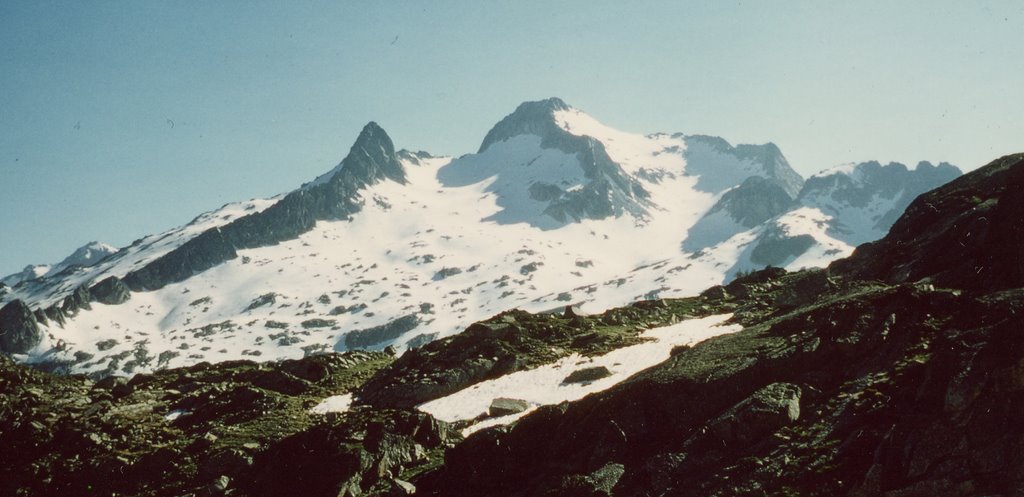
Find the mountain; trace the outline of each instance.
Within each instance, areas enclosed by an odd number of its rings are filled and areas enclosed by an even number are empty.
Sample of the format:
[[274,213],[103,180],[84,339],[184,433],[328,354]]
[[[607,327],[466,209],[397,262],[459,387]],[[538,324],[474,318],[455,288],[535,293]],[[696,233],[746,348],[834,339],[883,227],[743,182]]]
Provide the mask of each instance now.
[[[553,314],[510,309],[468,326],[461,332],[394,355],[395,350],[327,353],[278,362],[226,361],[102,379],[42,372],[0,355],[0,434],[8,454],[0,468],[0,495],[237,495],[610,496],[689,495],[920,496],[1015,495],[1024,483],[1024,427],[1017,421],[1024,402],[1019,316],[1024,312],[1021,227],[1024,205],[1016,195],[1024,180],[1024,154],[1009,155],[919,197],[895,223],[889,234],[823,269],[764,268],[685,298],[642,300],[586,316],[570,305]],[[7,305],[0,315],[26,319],[27,305]],[[994,267],[985,281],[971,276],[981,263]]]
[[[1014,415],[1024,403],[1024,391],[1015,379],[1024,356],[1016,315],[1022,310],[1021,227],[1024,206],[1014,193],[1024,177],[1024,155],[1008,156],[920,197],[881,241],[861,247],[853,257],[836,261],[828,272],[764,270],[703,293],[708,308],[735,302],[729,323],[744,325],[697,345],[674,349],[669,359],[603,391],[571,403],[543,406],[513,425],[482,431],[449,451],[440,470],[416,482],[425,495],[840,495],[1010,495],[1024,482],[1024,434]],[[1005,272],[996,280],[979,280],[970,276],[980,259]],[[958,243],[964,232],[984,227],[979,243]],[[930,256],[952,252],[940,265]]]
[[93,241],[79,248],[60,262],[52,265],[46,264],[30,265],[19,272],[0,278],[1,283],[11,288],[25,281],[33,280],[50,275],[56,275],[72,268],[85,268],[94,266],[102,261],[107,257],[118,252],[117,248],[104,243]]
[[[8,288],[0,297],[11,318],[9,328],[25,338],[1,350],[43,368],[96,376],[133,374],[200,363],[245,359],[296,359],[323,352],[395,347],[399,352],[462,332],[470,323],[515,307],[535,313],[572,305],[581,312],[598,312],[637,300],[691,296],[742,273],[771,265],[789,268],[820,267],[853,251],[849,236],[871,239],[860,232],[878,202],[859,203],[845,193],[826,206],[827,191],[860,188],[863,196],[884,198],[894,206],[913,193],[909,187],[891,193],[892,180],[865,182],[856,168],[844,173],[854,179],[833,184],[821,181],[806,185],[774,144],[733,146],[721,138],[675,134],[638,135],[615,130],[556,98],[522,104],[487,131],[477,152],[453,158],[400,150],[377,123],[366,124],[343,160],[327,172],[292,191],[270,199],[233,203],[199,216],[185,226],[143,238],[90,266],[41,277]],[[907,185],[935,184],[958,171],[943,165],[943,175],[903,171]]]
[[841,166],[824,171],[808,179],[797,198],[802,205],[815,208],[833,217],[834,221],[828,230],[831,235],[853,246],[883,237],[894,223],[916,197],[938,186],[947,183],[961,175],[960,169],[947,163],[940,163],[937,167],[928,162],[921,162],[912,170],[901,163],[892,163],[885,166],[873,161]]
[[[733,265],[726,274],[728,279],[740,272],[771,265],[794,269],[824,265],[821,261],[849,255],[857,245],[883,237],[897,218],[918,195],[954,179],[961,174],[959,169],[944,162],[937,166],[922,161],[913,170],[898,162],[882,166],[874,161],[831,168],[809,178],[794,197],[790,198],[777,181],[753,176],[721,195],[715,205],[692,227],[682,245],[684,251],[694,252],[698,257]],[[715,253],[725,253],[725,258]]]
[[705,191],[718,192],[740,183],[749,176],[760,176],[768,179],[780,186],[789,196],[794,197],[798,194],[804,182],[803,178],[793,170],[779,148],[773,143],[758,145],[741,144],[735,147],[720,137],[701,135],[684,136],[686,144],[684,155],[688,163],[695,164],[689,171],[698,177],[698,188]]

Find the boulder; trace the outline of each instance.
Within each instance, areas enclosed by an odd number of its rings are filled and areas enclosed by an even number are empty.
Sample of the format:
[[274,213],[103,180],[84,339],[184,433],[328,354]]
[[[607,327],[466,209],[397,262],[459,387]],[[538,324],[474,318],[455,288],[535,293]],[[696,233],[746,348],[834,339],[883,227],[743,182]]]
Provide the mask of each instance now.
[[596,366],[594,367],[589,367],[576,370],[569,374],[563,381],[563,383],[575,383],[592,382],[612,375],[611,371],[606,366]]
[[526,411],[530,406],[529,402],[524,400],[508,398],[496,398],[490,404],[488,412],[489,416],[494,417],[516,414]]
[[801,390],[798,386],[787,383],[773,383],[756,391],[750,396],[707,424],[707,431],[687,442],[687,446],[699,442],[706,442],[709,437],[715,439],[709,442],[711,446],[746,446],[757,441],[781,428],[797,421],[800,416],[800,404]]
[[546,494],[550,496],[583,497],[604,497],[613,495],[613,489],[625,472],[625,465],[617,463],[609,463],[589,474],[569,476],[563,480],[560,487]]
[[387,495],[392,496],[401,496],[412,495],[416,493],[416,487],[411,483],[398,478],[393,478],[390,483]]

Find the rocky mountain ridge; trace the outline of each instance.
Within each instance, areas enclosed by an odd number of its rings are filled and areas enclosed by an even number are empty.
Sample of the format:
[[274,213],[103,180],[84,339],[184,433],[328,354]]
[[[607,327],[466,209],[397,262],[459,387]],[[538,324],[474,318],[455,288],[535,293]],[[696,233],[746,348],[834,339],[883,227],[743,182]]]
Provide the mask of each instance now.
[[[534,312],[572,304],[587,312],[598,312],[636,300],[691,296],[744,272],[770,265],[790,268],[819,267],[854,250],[845,234],[861,238],[898,207],[895,202],[912,194],[905,188],[878,193],[876,183],[851,183],[869,203],[853,205],[842,195],[827,205],[802,204],[791,194],[804,183],[775,145],[734,147],[720,138],[674,134],[636,135],[615,130],[557,99],[524,103],[487,132],[478,153],[453,159],[397,150],[387,133],[373,122],[365,126],[344,160],[327,173],[283,196],[226,205],[169,232],[146,237],[89,267],[19,283],[0,295],[12,318],[5,331],[26,338],[9,342],[6,352],[57,371],[126,375],[207,361],[297,358],[329,350],[410,348],[463,331],[468,324],[516,306]],[[949,174],[923,177],[916,185],[942,181],[956,171],[947,167]],[[815,198],[832,198],[826,184]]]

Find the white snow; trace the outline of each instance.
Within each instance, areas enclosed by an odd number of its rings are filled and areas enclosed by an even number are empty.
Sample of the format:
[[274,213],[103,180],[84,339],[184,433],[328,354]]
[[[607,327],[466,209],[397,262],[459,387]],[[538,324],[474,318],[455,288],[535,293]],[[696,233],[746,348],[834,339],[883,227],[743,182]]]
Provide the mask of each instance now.
[[857,175],[857,169],[858,163],[848,162],[849,163],[844,163],[825,169],[811,176],[814,178],[821,178],[838,175],[843,175],[851,177],[852,179],[856,179]]
[[[854,246],[881,238],[888,232],[889,226],[880,226],[879,221],[896,207],[897,202],[903,196],[903,190],[889,197],[878,195],[873,195],[865,206],[855,206],[834,197],[832,190],[810,192],[801,198],[802,205],[816,209],[829,216],[832,221],[828,230],[828,235],[842,241],[847,244]],[[858,169],[850,172],[851,178],[858,178],[861,174]]]
[[164,416],[164,419],[169,422],[175,421],[177,419],[183,416],[191,415],[191,412],[183,410],[177,409],[179,410],[173,410]]
[[[176,248],[208,229],[224,225],[240,217],[264,210],[279,201],[283,194],[269,199],[254,199],[242,202],[229,203],[216,210],[199,215],[187,225],[169,230],[159,234],[147,236],[120,250],[113,248],[114,253],[92,266],[79,268],[75,273],[65,278],[55,279],[44,278],[37,284],[25,288],[17,287],[9,294],[3,297],[5,301],[20,299],[34,304],[39,307],[47,307],[62,300],[81,285],[98,281],[110,276],[121,277]],[[108,244],[91,244],[81,248],[77,252],[91,248],[101,251],[113,249]],[[85,255],[92,258],[91,252]]]
[[[502,397],[524,400],[535,406],[552,404],[579,399],[590,394],[608,389],[638,372],[667,360],[673,347],[680,345],[691,345],[715,336],[739,331],[741,326],[724,324],[733,315],[725,314],[684,321],[673,325],[648,330],[639,335],[651,341],[611,351],[603,356],[589,358],[573,355],[534,369],[512,373],[502,377],[479,383],[453,394],[418,406],[420,410],[428,413],[439,419],[450,422],[472,419],[487,411],[492,400]],[[562,381],[576,369],[604,366],[612,372],[611,376],[593,382],[567,384]],[[488,420],[470,427],[465,434],[490,426],[510,423],[528,412]]]
[[734,277],[738,272],[756,270],[764,266],[751,261],[751,254],[756,246],[770,236],[775,236],[781,233],[788,237],[808,235],[815,241],[803,254],[792,257],[777,265],[790,271],[827,266],[833,260],[850,255],[854,247],[829,235],[829,225],[832,218],[817,209],[808,207],[799,207],[746,231],[741,232],[718,244],[700,252],[697,261],[726,271],[727,279]]
[[[49,325],[43,346],[28,358],[74,360],[76,351],[94,355],[74,363],[73,372],[126,374],[232,359],[275,360],[346,348],[345,337],[352,331],[382,325],[398,317],[416,313],[421,323],[409,332],[373,347],[396,346],[401,352],[408,341],[421,335],[445,338],[473,323],[514,307],[537,313],[574,303],[584,312],[596,312],[642,299],[691,296],[731,278],[739,270],[758,269],[748,258],[758,239],[770,229],[794,235],[810,234],[817,244],[785,265],[789,268],[820,266],[853,250],[851,245],[830,230],[834,219],[824,208],[797,209],[750,230],[720,221],[708,240],[718,242],[694,255],[681,249],[684,240],[721,193],[697,187],[705,179],[690,173],[698,164],[688,164],[682,153],[692,146],[680,135],[638,135],[617,131],[576,110],[556,112],[556,121],[569,132],[601,139],[610,155],[650,193],[649,215],[640,220],[629,215],[562,225],[543,214],[545,204],[529,197],[529,185],[541,181],[569,190],[586,181],[576,156],[540,146],[540,138],[525,134],[494,144],[481,154],[404,161],[408,184],[385,181],[361,191],[364,208],[349,221],[323,221],[296,239],[261,248],[238,250],[238,258],[156,291],[132,293],[130,301],[115,307],[94,303],[61,326]],[[79,285],[129,273],[186,242],[203,231],[273,205],[281,197],[230,204],[200,216],[187,225],[143,239],[95,265],[62,279],[14,288],[4,299],[22,298],[38,309],[57,302]],[[704,169],[722,167],[733,188],[755,170],[709,152]],[[256,298],[275,293],[274,303],[246,310]],[[325,327],[302,323],[314,318],[329,321]]]
[[738,233],[750,229],[736,221],[727,211],[723,209],[704,216],[688,230],[683,247],[691,247],[696,250],[700,248],[713,246],[726,240]]
[[353,397],[350,393],[348,394],[338,395],[325,398],[317,405],[310,409],[310,412],[314,414],[323,414],[335,412],[344,412],[348,410],[352,403]]

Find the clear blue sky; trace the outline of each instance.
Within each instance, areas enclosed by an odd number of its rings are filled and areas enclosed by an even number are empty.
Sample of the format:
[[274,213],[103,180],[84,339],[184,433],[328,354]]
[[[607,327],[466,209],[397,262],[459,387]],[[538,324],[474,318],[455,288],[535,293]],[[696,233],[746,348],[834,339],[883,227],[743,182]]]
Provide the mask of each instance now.
[[171,228],[224,203],[287,191],[336,165],[367,121],[376,120],[400,147],[456,155],[475,151],[489,127],[523,101],[557,96],[614,127],[630,131],[716,134],[736,143],[776,142],[799,172],[806,175],[838,163],[863,160],[948,161],[970,170],[1000,155],[1024,150],[1024,42],[1024,2],[857,1],[635,2],[558,1],[448,2],[255,2],[251,1],[99,2],[2,1],[0,13],[0,275],[33,263],[56,262],[76,247],[95,238],[121,247],[141,236]]

